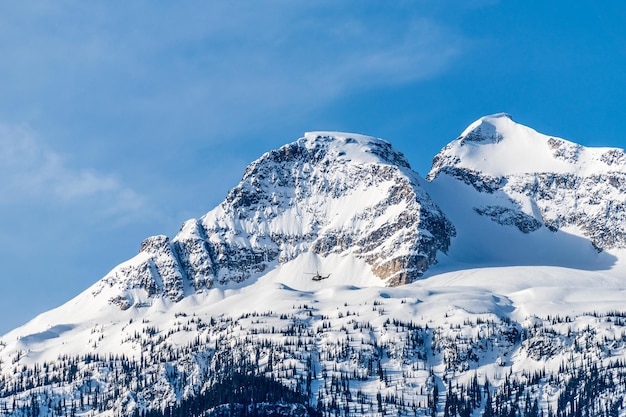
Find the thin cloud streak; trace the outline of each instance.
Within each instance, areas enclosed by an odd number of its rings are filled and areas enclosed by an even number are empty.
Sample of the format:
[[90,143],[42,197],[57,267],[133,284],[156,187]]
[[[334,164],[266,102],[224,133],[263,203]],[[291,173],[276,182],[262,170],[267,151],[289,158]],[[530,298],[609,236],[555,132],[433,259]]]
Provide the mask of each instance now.
[[[401,84],[430,77],[446,69],[466,44],[465,40],[424,17],[418,17],[390,22],[385,19],[374,25],[366,24],[358,18],[347,18],[338,14],[324,15],[323,9],[303,10],[277,16],[261,11],[249,28],[246,19],[239,20],[225,33],[210,35],[206,44],[220,45],[202,61],[188,63],[193,66],[187,72],[195,75],[193,84],[182,83],[191,103],[205,102],[217,115],[225,106],[230,114],[235,107],[239,118],[254,117],[260,104],[265,112],[270,108],[293,109],[295,104],[306,109],[319,107],[343,94],[359,89]],[[236,34],[240,31],[248,35],[243,38]],[[396,30],[388,31],[391,23]],[[238,46],[231,47],[234,38]],[[314,16],[305,16],[308,11]]]
[[[27,277],[39,309],[60,303],[92,283],[107,269],[135,254],[140,241],[151,234],[173,234],[186,218],[200,216],[215,206],[240,177],[245,165],[263,152],[329,120],[320,114],[353,95],[426,79],[447,71],[468,49],[469,41],[461,34],[431,18],[421,2],[335,1],[298,2],[278,0],[189,1],[183,3],[61,0],[57,2],[38,1],[6,4],[0,17],[0,78],[3,82],[0,113],[0,217],[2,262],[8,266],[0,283],[22,294],[27,281],[12,282],[7,278],[18,273]],[[53,295],[43,288],[59,280]],[[5,305],[3,313],[18,307]]]
[[78,204],[87,204],[91,206],[94,215],[100,215],[106,217],[123,217],[133,214],[137,215],[145,210],[144,198],[113,177],[90,170],[71,167],[65,158],[42,143],[33,130],[23,126],[15,127],[0,123],[0,177],[4,178],[0,183],[0,207],[17,204],[38,205],[55,205],[72,207]]
[[[87,8],[83,2],[66,1],[63,8],[53,8],[42,2],[28,14],[22,7],[4,15],[7,25],[0,35],[0,47],[8,52],[0,66],[0,77],[14,80],[14,96],[20,90],[30,97],[30,113],[40,118],[52,107],[69,109],[88,120],[102,123],[101,116],[115,122],[139,123],[144,119],[167,120],[173,131],[185,129],[184,123],[190,119],[207,130],[240,130],[246,126],[241,120],[253,125],[264,120],[270,111],[302,114],[352,91],[401,84],[431,77],[447,69],[468,45],[468,41],[451,29],[440,25],[420,11],[418,7],[386,6],[380,15],[371,10],[375,5],[367,2],[339,6],[334,2],[299,3],[278,1],[213,3],[195,2],[177,7],[140,2],[128,4],[122,7],[110,2]],[[23,48],[10,47],[18,37]],[[24,31],[24,27],[52,29]],[[97,113],[107,108],[105,116]],[[82,107],[75,106],[79,102],[87,103]]]

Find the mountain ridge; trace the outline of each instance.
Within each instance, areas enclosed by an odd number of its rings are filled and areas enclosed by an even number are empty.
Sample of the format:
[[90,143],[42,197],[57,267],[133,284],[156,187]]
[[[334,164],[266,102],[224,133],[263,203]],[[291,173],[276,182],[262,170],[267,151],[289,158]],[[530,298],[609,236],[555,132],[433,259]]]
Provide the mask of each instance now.
[[[301,139],[264,154],[247,168],[241,181],[213,211],[185,222],[176,236],[153,235],[142,242],[137,256],[119,265],[80,295],[0,338],[0,414],[13,416],[54,415],[164,415],[193,404],[195,415],[229,415],[235,410],[247,410],[247,404],[200,403],[233,380],[272,381],[308,404],[263,403],[263,408],[279,415],[322,413],[326,415],[506,415],[523,412],[527,415],[598,415],[597,410],[625,411],[626,382],[626,312],[624,308],[626,257],[620,234],[625,223],[620,210],[591,211],[588,196],[596,193],[602,203],[622,207],[620,150],[575,148],[513,122],[508,114],[481,117],[439,153],[426,180],[413,171],[405,157],[384,140],[362,135],[333,132],[309,132]],[[544,153],[529,164],[532,169],[547,161],[562,170],[546,174],[506,162],[511,150],[497,148],[512,145],[513,154],[525,155],[535,147]],[[587,163],[581,170],[562,168]],[[596,175],[588,169],[603,164]]]

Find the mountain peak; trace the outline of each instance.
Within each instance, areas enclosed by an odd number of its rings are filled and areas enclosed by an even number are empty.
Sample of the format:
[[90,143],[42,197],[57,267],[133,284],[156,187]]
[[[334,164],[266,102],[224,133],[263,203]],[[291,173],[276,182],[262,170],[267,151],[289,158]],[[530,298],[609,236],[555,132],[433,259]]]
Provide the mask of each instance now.
[[[288,262],[308,251],[324,256],[341,253],[363,259],[371,266],[374,275],[393,285],[409,282],[417,278],[434,262],[437,249],[446,251],[453,228],[419,184],[419,175],[412,171],[406,158],[385,140],[358,134],[334,132],[310,132],[298,140],[266,153],[248,167],[240,184],[231,190],[222,205],[216,210],[203,217],[202,222],[209,235],[233,227],[230,213],[237,213],[234,227],[252,237],[250,258],[283,263]],[[235,267],[216,274],[231,273]]]
[[502,131],[509,130],[511,126],[516,124],[508,113],[497,113],[492,115],[484,116],[469,125],[459,138],[463,143],[470,142],[479,144],[482,143],[498,143],[502,138]]
[[[229,192],[222,203],[200,219],[187,221],[172,241],[163,235],[145,239],[138,257],[115,269],[101,281],[110,302],[125,310],[133,306],[147,306],[157,297],[177,302],[190,295],[217,287],[228,288],[244,286],[272,270],[283,267],[301,271],[330,270],[334,272],[333,280],[349,283],[367,278],[378,285],[396,286],[414,281],[436,262],[437,251],[447,251],[454,228],[421,186],[418,174],[411,170],[405,157],[384,140],[357,134],[333,132],[311,132],[296,141],[266,153],[247,167],[240,183]],[[367,265],[364,274],[356,270],[338,276],[337,263],[327,259],[334,258]],[[298,278],[304,286],[311,285],[311,277],[301,272]],[[296,262],[308,264],[290,268],[284,265]]]

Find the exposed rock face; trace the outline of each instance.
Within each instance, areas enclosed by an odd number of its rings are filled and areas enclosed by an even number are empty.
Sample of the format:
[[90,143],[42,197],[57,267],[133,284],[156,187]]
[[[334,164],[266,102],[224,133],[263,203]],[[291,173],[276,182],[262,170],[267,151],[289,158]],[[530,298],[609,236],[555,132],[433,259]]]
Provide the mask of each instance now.
[[215,253],[213,247],[208,244],[208,238],[201,224],[196,219],[192,219],[184,223],[179,235],[173,246],[174,250],[177,255],[183,272],[193,289],[197,291],[207,288],[212,288],[214,281],[214,273]]
[[404,156],[382,140],[359,135],[320,133],[312,133],[297,141],[265,154],[246,169],[242,181],[229,192],[223,203],[199,220],[188,220],[171,243],[166,236],[150,237],[142,244],[140,254],[134,259],[118,267],[105,278],[102,285],[118,285],[122,294],[110,300],[124,309],[138,303],[132,290],[143,289],[148,296],[162,295],[175,302],[191,293],[231,282],[241,282],[277,263],[285,263],[308,251],[324,256],[335,254],[360,258],[370,265],[374,274],[392,286],[412,282],[435,262],[437,251],[447,251],[454,228],[419,184],[419,176],[411,170]]
[[502,225],[512,225],[516,227],[524,233],[529,233],[538,229],[543,225],[540,221],[518,209],[517,210],[500,206],[485,206],[483,207],[474,207],[474,211],[481,215],[487,216],[496,222]]
[[[418,176],[412,172],[406,159],[385,141],[359,136],[334,136],[327,134],[310,134],[303,139],[266,154],[247,168],[241,183],[230,192],[221,206],[203,218],[202,222],[218,255],[214,265],[219,281],[246,279],[250,274],[262,271],[272,261],[287,262],[308,250],[324,256],[331,254],[353,254],[369,263],[376,274],[391,285],[410,282],[419,276],[434,262],[437,250],[446,251],[453,228],[418,184]],[[233,241],[240,242],[233,249]]]
[[[432,181],[443,175],[451,177],[468,184],[480,193],[492,195],[491,203],[473,208],[475,212],[503,225],[517,227],[522,233],[530,233],[543,226],[555,231],[567,226],[576,226],[598,250],[626,247],[626,203],[623,197],[626,190],[626,158],[623,150],[587,148],[565,140],[546,136],[513,122],[508,115],[497,115],[483,118],[476,122],[457,139],[449,144],[434,158],[432,168],[426,179]],[[524,161],[526,152],[530,159]],[[508,170],[507,163],[514,167]]]
[[572,174],[556,174],[544,173],[510,178],[507,186],[503,188],[504,192],[518,193],[531,199],[535,202],[541,214],[545,226],[552,230],[557,230],[565,226],[573,225],[579,227],[598,250],[626,247],[626,203],[623,198],[626,188],[626,172],[612,172],[603,174],[594,174],[586,176],[580,176]]
[[[185,295],[186,276],[185,271],[181,266],[175,247],[171,243],[168,237],[160,235],[147,238],[142,242],[139,255],[130,262],[125,263],[117,267],[101,281],[100,287],[118,285],[122,291],[119,295],[111,298],[110,302],[117,305],[124,310],[135,304],[135,300],[131,295],[133,290],[144,290],[147,296],[163,295],[173,301],[180,301]],[[96,295],[102,289],[95,291]]]

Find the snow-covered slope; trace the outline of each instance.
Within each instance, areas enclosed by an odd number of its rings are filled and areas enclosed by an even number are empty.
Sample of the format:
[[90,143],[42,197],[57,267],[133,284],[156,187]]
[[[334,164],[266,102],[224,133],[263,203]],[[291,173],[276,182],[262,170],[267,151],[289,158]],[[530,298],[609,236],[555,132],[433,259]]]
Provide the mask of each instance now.
[[[427,183],[412,171],[406,159],[385,141],[361,135],[317,131],[255,160],[222,204],[199,219],[187,220],[176,237],[154,236],[143,241],[138,255],[118,266],[76,298],[0,338],[0,414],[20,416],[67,415],[145,416],[262,414],[285,415],[510,415],[626,415],[626,278],[623,206],[624,153],[620,150],[587,148],[537,133],[502,114],[480,118],[436,156]],[[224,387],[236,379],[257,387],[256,394],[239,388],[226,394]]]

